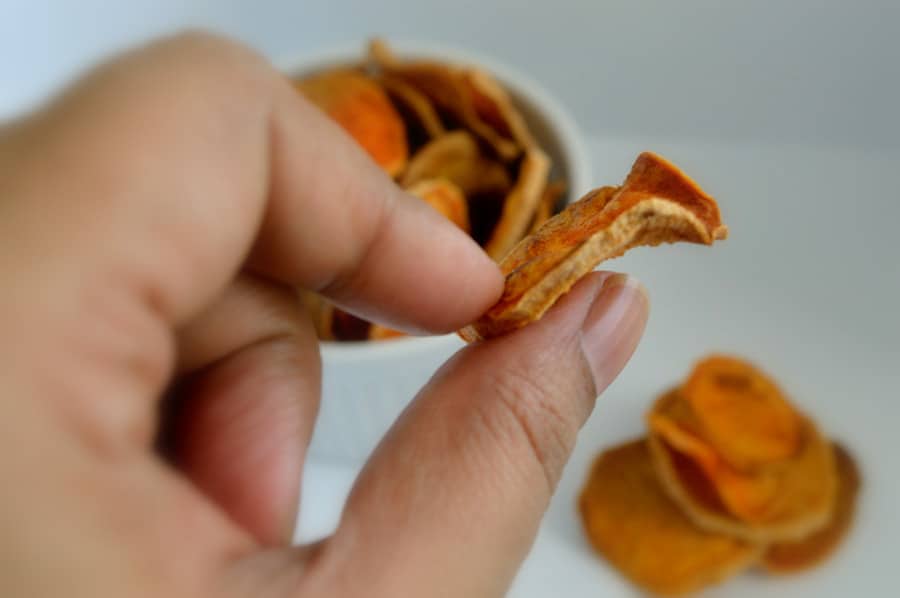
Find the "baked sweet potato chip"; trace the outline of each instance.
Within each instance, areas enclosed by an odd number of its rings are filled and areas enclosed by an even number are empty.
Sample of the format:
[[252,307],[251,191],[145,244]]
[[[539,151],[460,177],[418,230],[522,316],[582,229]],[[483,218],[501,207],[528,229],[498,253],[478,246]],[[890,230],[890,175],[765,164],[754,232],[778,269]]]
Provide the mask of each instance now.
[[548,220],[555,214],[561,199],[565,193],[567,186],[564,180],[557,180],[548,183],[543,192],[529,229],[530,234],[536,231]]
[[475,110],[482,121],[490,125],[504,137],[512,139],[523,148],[535,147],[536,143],[527,126],[526,122],[506,91],[488,72],[475,68],[468,68],[463,73],[463,79]]
[[332,306],[333,311],[332,316],[331,330],[332,336],[335,340],[344,341],[361,341],[368,340],[371,324],[367,321],[354,315],[344,311],[337,307]]
[[705,439],[716,453],[732,467],[741,470],[752,470],[773,461],[789,458],[798,450],[800,431],[797,415],[776,384],[763,372],[744,360],[715,354],[699,362],[682,388],[682,394],[690,406]]
[[[690,446],[684,438],[692,436],[682,430],[677,434],[658,423],[667,416],[666,403],[672,398],[669,393],[654,405],[655,418],[650,416],[650,435],[648,441],[654,466],[663,488],[672,499],[698,527],[707,531],[727,534],[750,542],[769,543],[799,539],[824,527],[833,513],[836,477],[831,446],[812,422],[800,417],[801,443],[798,452],[789,458],[768,464],[751,473],[734,470],[711,450],[702,438],[695,437],[689,442],[696,442],[700,448]],[[669,418],[675,428],[679,426]]]
[[295,82],[296,88],[348,132],[389,175],[396,176],[404,169],[408,157],[408,150],[405,126],[400,116],[383,89],[373,80],[364,74],[351,69],[338,69],[311,75]]
[[842,542],[851,528],[855,514],[857,498],[862,481],[859,470],[851,455],[840,445],[834,442],[833,447],[837,471],[837,492],[833,516],[827,526],[800,541],[776,544],[767,550],[762,561],[763,567],[768,571],[774,573],[791,573],[811,568],[819,564],[830,556]]
[[[696,433],[691,431],[691,425],[695,420],[692,413],[688,415],[684,409],[679,414],[679,407],[685,405],[677,391],[669,391],[647,416],[649,430],[664,441],[670,448],[694,462],[709,482],[724,510],[741,519],[752,520],[762,517],[778,491],[776,480],[770,476],[760,475],[746,475],[734,469],[718,455],[712,447]],[[691,418],[686,421],[685,415]]]
[[369,329],[368,336],[368,340],[387,340],[401,338],[408,336],[403,332],[389,328],[383,325],[372,323]]
[[726,536],[702,531],[693,525],[661,489],[656,479],[646,444],[643,440],[636,440],[606,451],[597,458],[579,498],[579,509],[586,534],[593,547],[635,584],[652,592],[665,595],[683,594],[726,579],[755,563],[762,550],[759,546]]
[[376,69],[385,74],[403,81],[422,92],[437,106],[448,113],[465,128],[469,130],[494,150],[497,156],[506,161],[514,160],[521,152],[521,147],[511,139],[505,138],[491,126],[482,120],[475,108],[474,103],[464,77],[464,70],[459,67],[441,62],[425,60],[406,61],[396,57],[384,41],[375,39],[371,43],[369,49],[369,59]]
[[502,164],[484,155],[474,137],[467,131],[457,130],[435,139],[424,146],[413,156],[400,182],[403,187],[410,187],[423,180],[443,178],[452,182],[468,197],[478,194],[505,193],[511,186],[510,176]]
[[506,255],[527,233],[529,224],[532,220],[540,202],[550,169],[550,161],[544,152],[534,146],[526,152],[519,169],[517,182],[506,196],[501,215],[485,247],[489,256],[498,261]]
[[460,189],[448,180],[439,178],[422,180],[407,188],[408,192],[420,198],[430,205],[437,211],[446,217],[464,231],[469,232],[468,206],[465,197]]
[[438,114],[430,100],[416,88],[397,78],[387,75],[382,75],[378,78],[379,82],[393,100],[405,107],[408,113],[414,117],[418,125],[429,138],[436,138],[445,134],[446,130]]
[[317,336],[320,340],[337,341],[356,341],[365,340],[371,335],[369,322],[342,310],[316,293],[305,291],[300,291],[299,296],[302,303],[310,317],[316,330]]
[[507,280],[502,297],[482,318],[460,331],[460,337],[470,342],[508,333],[538,319],[582,277],[604,260],[619,256],[629,249],[638,246],[684,241],[709,245],[727,236],[727,228],[722,224],[717,203],[678,168],[660,156],[648,152],[640,155],[623,185],[618,188],[606,187],[592,191],[546,222],[538,231],[522,240],[499,264]]
[[316,330],[317,336],[320,340],[335,340],[332,329],[334,306],[318,294],[301,289],[298,293],[301,302],[309,316]]

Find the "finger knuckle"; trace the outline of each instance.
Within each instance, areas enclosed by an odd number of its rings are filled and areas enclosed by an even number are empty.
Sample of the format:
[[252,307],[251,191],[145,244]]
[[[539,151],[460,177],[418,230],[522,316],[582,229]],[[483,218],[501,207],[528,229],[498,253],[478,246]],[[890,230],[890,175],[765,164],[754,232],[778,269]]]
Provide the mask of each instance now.
[[251,65],[262,61],[261,56],[247,46],[224,36],[205,30],[197,28],[187,28],[177,33],[163,42],[165,45],[175,48],[180,51],[198,54],[207,57],[212,57],[219,60],[227,60],[246,61]]
[[167,67],[164,72],[168,82],[167,88],[171,92],[173,86],[185,86],[194,90],[198,85],[208,88],[210,92],[222,94],[226,97],[238,97],[244,94],[257,94],[270,88],[274,70],[264,57],[251,48],[237,41],[204,30],[184,30],[151,46],[150,52]]

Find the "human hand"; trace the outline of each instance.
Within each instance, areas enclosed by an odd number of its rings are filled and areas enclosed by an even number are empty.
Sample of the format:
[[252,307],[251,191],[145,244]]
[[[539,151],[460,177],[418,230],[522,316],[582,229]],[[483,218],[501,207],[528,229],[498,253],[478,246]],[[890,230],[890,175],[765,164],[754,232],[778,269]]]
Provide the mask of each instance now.
[[[292,292],[297,286],[317,291],[363,317],[411,332],[449,332],[474,319],[498,298],[503,283],[498,269],[469,238],[422,203],[399,190],[340,130],[309,105],[264,61],[237,44],[196,34],[163,41],[100,68],[40,113],[0,130],[0,320],[6,338],[0,347],[0,596],[251,596],[265,598],[316,596],[500,596],[525,557],[582,422],[636,347],[646,319],[647,301],[640,287],[623,277],[599,272],[585,278],[539,322],[504,338],[467,347],[445,364],[392,429],[359,476],[335,535],[312,546],[287,548],[295,520],[300,476],[318,405],[321,368],[314,331]],[[162,396],[171,394],[179,407],[171,421],[159,417]],[[172,455],[164,460],[154,448],[160,434],[171,439]]]

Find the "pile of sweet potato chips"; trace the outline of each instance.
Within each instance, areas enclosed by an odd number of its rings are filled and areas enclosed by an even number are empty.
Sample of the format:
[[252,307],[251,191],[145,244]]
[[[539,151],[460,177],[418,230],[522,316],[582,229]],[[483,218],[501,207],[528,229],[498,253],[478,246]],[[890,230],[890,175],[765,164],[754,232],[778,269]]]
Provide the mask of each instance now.
[[756,565],[776,574],[807,569],[823,561],[839,544],[851,525],[861,477],[851,456],[843,447],[824,438],[810,418],[797,410],[768,376],[749,363],[733,357],[713,355],[699,362],[682,386],[667,391],[654,404],[646,417],[648,436],[605,451],[596,459],[578,503],[585,530],[593,546],[636,584],[658,594],[673,595],[698,590]]
[[[379,166],[401,186],[430,205],[472,236],[494,260],[501,260],[529,231],[537,229],[565,203],[566,182],[562,178],[551,179],[552,162],[536,141],[508,92],[492,75],[476,65],[461,65],[432,60],[405,60],[396,56],[382,40],[371,42],[367,57],[357,64],[315,73],[295,80],[295,88],[348,132]],[[322,340],[371,340],[403,336],[398,332],[363,321],[316,297],[305,297]]]

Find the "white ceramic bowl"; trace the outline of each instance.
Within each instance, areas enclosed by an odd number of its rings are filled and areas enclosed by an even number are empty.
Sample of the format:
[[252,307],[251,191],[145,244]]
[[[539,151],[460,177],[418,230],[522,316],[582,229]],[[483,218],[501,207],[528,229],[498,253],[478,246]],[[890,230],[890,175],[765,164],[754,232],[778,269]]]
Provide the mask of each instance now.
[[[366,458],[402,410],[440,365],[464,344],[455,334],[429,338],[407,338],[377,342],[322,342],[321,349],[323,368],[322,402],[310,452],[317,459],[358,463]],[[460,64],[475,64],[491,72],[507,89],[539,143],[553,160],[553,176],[563,176],[568,184],[568,198],[577,198],[591,187],[590,159],[580,132],[570,116],[557,100],[532,79],[488,57],[431,43],[397,42],[391,39],[391,45],[402,58],[432,58]],[[280,64],[284,72],[297,76],[344,65],[358,64],[365,54],[365,42],[344,46]]]

